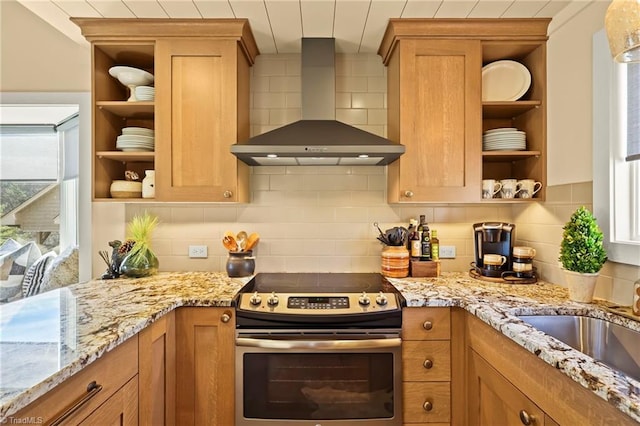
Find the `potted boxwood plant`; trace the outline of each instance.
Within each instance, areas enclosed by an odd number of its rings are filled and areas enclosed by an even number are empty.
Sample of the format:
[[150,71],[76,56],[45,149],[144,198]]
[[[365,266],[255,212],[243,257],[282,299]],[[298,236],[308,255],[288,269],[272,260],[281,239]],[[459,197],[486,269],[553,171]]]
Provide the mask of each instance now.
[[603,245],[603,234],[591,212],[582,206],[573,213],[569,221],[563,227],[563,237],[561,242],[559,260],[562,265],[568,285],[570,299],[579,302],[590,303],[593,299],[593,295],[599,272],[607,259],[606,251]]

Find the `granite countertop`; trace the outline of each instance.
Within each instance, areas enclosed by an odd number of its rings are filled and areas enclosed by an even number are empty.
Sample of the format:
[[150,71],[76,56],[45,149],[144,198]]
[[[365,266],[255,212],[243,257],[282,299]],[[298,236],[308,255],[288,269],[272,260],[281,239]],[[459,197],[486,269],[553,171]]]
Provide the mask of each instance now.
[[[181,306],[231,306],[232,299],[250,278],[229,278],[222,272],[195,272],[191,273],[164,273],[141,279],[96,280],[67,287],[0,306],[0,422],[19,410],[165,314]],[[446,273],[438,278],[422,278],[388,279],[403,294],[409,307],[432,306],[460,307],[466,310],[610,403],[640,423],[640,382],[613,371],[604,365],[523,323],[515,315],[536,314],[580,314],[606,319],[633,329],[640,331],[640,322],[610,313],[604,309],[604,303],[582,304],[569,301],[566,289],[556,285],[540,282],[533,285],[494,284],[470,278],[466,273]]]

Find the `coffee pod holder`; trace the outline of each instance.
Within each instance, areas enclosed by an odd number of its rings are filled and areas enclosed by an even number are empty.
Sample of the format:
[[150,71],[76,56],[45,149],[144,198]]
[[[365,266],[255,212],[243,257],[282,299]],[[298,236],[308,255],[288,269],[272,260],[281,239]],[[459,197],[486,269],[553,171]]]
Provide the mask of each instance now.
[[471,262],[471,268],[469,272],[470,277],[483,281],[495,283],[510,284],[534,284],[538,282],[537,268],[533,266],[531,271],[522,272],[510,271],[501,271],[498,276],[487,276],[487,271],[484,271],[481,267],[476,266],[475,262]]

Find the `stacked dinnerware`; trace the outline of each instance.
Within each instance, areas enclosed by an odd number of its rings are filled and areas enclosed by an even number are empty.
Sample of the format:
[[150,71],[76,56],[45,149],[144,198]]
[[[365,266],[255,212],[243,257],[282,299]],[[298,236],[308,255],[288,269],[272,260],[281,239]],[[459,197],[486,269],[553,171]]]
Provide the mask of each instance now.
[[526,133],[515,128],[496,128],[484,132],[483,137],[483,150],[486,151],[509,150],[526,150]]
[[140,101],[154,101],[155,97],[155,88],[151,86],[137,86],[135,89],[135,95],[137,100]]
[[126,127],[122,129],[122,135],[118,136],[116,142],[116,149],[123,151],[154,151],[155,141],[154,130],[140,127]]

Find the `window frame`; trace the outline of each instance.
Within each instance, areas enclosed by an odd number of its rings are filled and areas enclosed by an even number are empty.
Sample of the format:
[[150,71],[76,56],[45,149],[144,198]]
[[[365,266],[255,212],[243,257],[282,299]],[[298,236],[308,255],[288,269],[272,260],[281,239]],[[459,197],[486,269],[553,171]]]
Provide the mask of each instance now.
[[[630,196],[639,190],[631,186],[632,176],[640,174],[640,161],[625,162],[626,148],[620,143],[615,143],[622,138],[620,134],[624,124],[624,115],[619,114],[623,104],[616,92],[617,79],[621,78],[620,66],[614,62],[611,57],[605,31],[601,30],[594,34],[593,39],[593,210],[604,235],[604,242],[609,261],[640,266],[640,241],[629,241],[638,231],[638,215],[640,215],[640,199]],[[627,234],[627,238],[621,238],[621,234]]]
[[92,174],[91,167],[92,162],[91,135],[91,92],[0,92],[0,104],[27,104],[31,105],[40,104],[77,104],[79,113],[79,160],[78,205],[78,230],[79,252],[79,282],[91,280],[92,270],[91,264],[92,258],[92,229],[91,178]]

